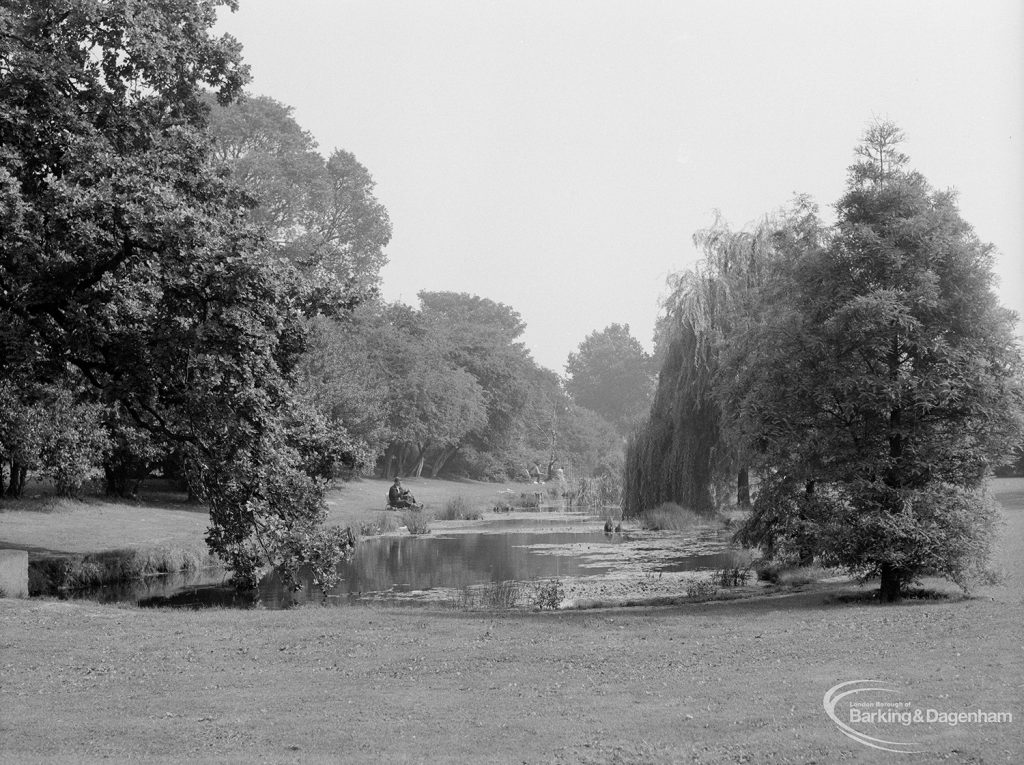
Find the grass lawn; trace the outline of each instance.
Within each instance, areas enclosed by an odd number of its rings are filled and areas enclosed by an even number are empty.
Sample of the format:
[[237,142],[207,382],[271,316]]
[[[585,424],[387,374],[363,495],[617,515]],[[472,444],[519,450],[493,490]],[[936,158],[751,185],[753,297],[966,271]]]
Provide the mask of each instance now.
[[[24,500],[0,500],[0,547],[27,549],[36,555],[44,552],[71,553],[90,553],[127,548],[175,547],[186,549],[202,548],[209,515],[203,506],[186,504],[183,494],[168,493],[157,487],[144,492],[139,502],[111,502],[97,497],[80,500],[60,499],[43,494]],[[408,479],[403,482],[426,507],[427,514],[441,510],[449,497],[462,496],[471,508],[485,511],[494,507],[501,497],[514,496],[540,488],[529,484],[498,484],[470,481]],[[390,481],[382,479],[358,479],[328,492],[328,524],[356,528],[364,521],[371,521],[384,511]]]
[[[968,599],[911,601],[891,606],[836,600],[814,589],[780,597],[667,607],[529,614],[471,613],[424,608],[310,607],[288,611],[169,611],[38,600],[0,602],[0,762],[17,763],[108,760],[254,762],[750,762],[754,763],[915,762],[1020,762],[1024,752],[1024,648],[1020,624],[1024,623],[1024,480],[999,483],[1008,521],[995,562],[1006,576]],[[879,679],[916,705],[954,711],[981,709],[1012,712],[1014,722],[1000,725],[919,725],[911,729],[924,754],[888,755],[846,738],[824,714],[821,697],[834,684],[857,679]]]

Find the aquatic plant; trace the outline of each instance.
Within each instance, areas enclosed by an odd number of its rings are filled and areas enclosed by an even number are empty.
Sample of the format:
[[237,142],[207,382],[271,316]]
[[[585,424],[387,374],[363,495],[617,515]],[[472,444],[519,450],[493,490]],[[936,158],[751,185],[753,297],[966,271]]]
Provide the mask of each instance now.
[[675,531],[686,530],[707,520],[691,510],[671,502],[665,502],[658,506],[642,511],[637,518],[642,528],[649,530],[671,530]]

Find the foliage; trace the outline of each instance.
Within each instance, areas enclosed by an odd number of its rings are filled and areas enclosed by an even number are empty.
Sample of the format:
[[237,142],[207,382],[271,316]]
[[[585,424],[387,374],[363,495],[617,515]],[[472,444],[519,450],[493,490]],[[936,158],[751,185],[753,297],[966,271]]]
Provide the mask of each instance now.
[[[108,438],[102,424],[104,409],[101,405],[77,398],[68,389],[55,385],[33,385],[20,390],[9,384],[0,383],[0,455],[11,464],[11,480],[8,489],[8,496],[21,496],[28,470],[37,470],[53,478],[59,496],[76,496],[85,481],[98,475],[98,467],[108,446]],[[0,492],[4,489],[0,480]]]
[[539,610],[549,609],[556,610],[560,607],[566,596],[565,590],[560,579],[552,579],[547,582],[537,583],[535,588],[533,602],[535,607]]
[[108,410],[105,423],[110,443],[103,461],[103,470],[105,478],[105,491],[107,495],[122,497],[132,497],[136,495],[140,483],[152,473],[156,467],[165,462],[168,456],[168,450],[152,432],[138,426],[121,407],[115,405]]
[[103,407],[97,404],[75,402],[67,390],[59,389],[54,391],[45,407],[46,427],[43,444],[40,450],[41,471],[54,479],[58,497],[77,496],[86,480],[99,475],[98,467],[109,444],[107,434],[102,425]]
[[246,96],[223,106],[210,97],[210,131],[214,140],[212,157],[224,165],[255,201],[249,217],[270,239],[272,256],[285,258],[316,278],[335,280],[334,289],[367,295],[379,286],[379,271],[387,261],[383,250],[391,238],[391,225],[386,211],[374,195],[375,184],[370,174],[349,151],[335,150],[325,162],[310,134],[295,123],[291,108],[264,96]]
[[723,501],[722,485],[732,481],[747,466],[739,439],[731,438],[722,417],[723,407],[718,381],[722,354],[738,345],[746,350],[744,339],[757,321],[753,296],[761,293],[762,286],[792,252],[812,246],[819,235],[815,207],[805,198],[798,198],[790,207],[762,221],[751,231],[732,232],[721,220],[694,235],[705,256],[697,268],[676,276],[658,328],[657,348],[662,365],[649,417],[631,436],[627,445],[624,484],[624,510],[628,517],[669,500],[703,513],[709,513]]
[[[239,580],[251,585],[265,566],[289,567],[311,559],[313,546],[332,543],[318,528],[323,519],[322,491],[337,461],[357,462],[351,441],[302,409],[293,392],[294,370],[304,348],[304,315],[316,311],[324,299],[317,286],[289,263],[267,257],[274,245],[241,214],[250,200],[211,161],[204,88],[213,88],[221,105],[236,97],[248,76],[234,39],[210,37],[217,3],[197,0],[155,4],[135,1],[66,0],[60,4],[5,5],[0,14],[3,44],[0,72],[0,211],[0,322],[5,328],[0,380],[26,390],[25,380],[74,390],[85,384],[95,400],[114,406],[160,445],[181,449],[192,486],[210,505],[210,547],[231,566]],[[360,297],[346,288],[331,292],[332,312],[345,313]]]
[[713,599],[717,594],[718,588],[715,578],[711,578],[701,579],[688,581],[686,587],[687,597],[691,599],[700,601]]
[[629,325],[613,324],[600,331],[596,331],[587,336],[576,351],[569,355],[566,365],[566,389],[574,403],[593,411],[612,424],[620,435],[626,436],[649,410],[654,384],[654,371],[650,357],[639,342],[630,333]]
[[848,190],[837,206],[839,221],[823,246],[805,248],[791,268],[777,271],[752,314],[759,319],[739,341],[730,336],[719,399],[732,414],[729,428],[738,446],[763,473],[765,489],[740,537],[778,554],[815,555],[865,575],[879,575],[881,598],[893,600],[921,573],[932,570],[961,584],[982,563],[990,538],[991,514],[981,488],[989,469],[1003,461],[1021,439],[1023,399],[1020,352],[1013,335],[1013,316],[998,305],[992,288],[991,247],[980,242],[958,213],[952,193],[933,191],[919,174],[905,169],[906,157],[896,149],[903,135],[891,122],[870,127],[851,170]]
[[714,583],[719,587],[727,588],[745,585],[750,577],[752,571],[747,567],[731,566],[733,567],[725,567],[717,571],[713,578]]
[[453,367],[464,370],[472,376],[481,389],[486,410],[485,419],[469,433],[469,440],[478,450],[496,453],[507,449],[515,437],[517,425],[528,400],[528,388],[525,378],[533,363],[519,338],[525,327],[519,315],[511,307],[483,298],[463,293],[423,291],[419,295],[423,325],[438,339],[444,354]]

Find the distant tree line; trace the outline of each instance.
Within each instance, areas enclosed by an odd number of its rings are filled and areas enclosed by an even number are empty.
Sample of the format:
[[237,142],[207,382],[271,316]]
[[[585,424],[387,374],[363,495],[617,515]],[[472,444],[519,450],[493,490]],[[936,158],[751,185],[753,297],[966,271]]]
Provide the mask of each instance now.
[[937,573],[963,584],[983,566],[992,538],[996,512],[984,486],[993,469],[1019,459],[1024,417],[1024,383],[1020,348],[1014,334],[1015,315],[1000,306],[993,290],[992,251],[959,215],[953,193],[933,190],[898,149],[904,134],[890,122],[878,122],[865,133],[833,226],[825,226],[806,197],[749,231],[733,231],[720,222],[695,237],[705,256],[697,268],[678,277],[660,328],[659,344],[664,361],[649,418],[633,435],[627,449],[624,508],[628,514],[670,500],[706,513],[735,495],[741,504],[750,501],[749,475],[756,480],[752,512],[737,536],[773,557],[803,563],[816,560],[880,579],[880,596],[894,600],[922,573]]

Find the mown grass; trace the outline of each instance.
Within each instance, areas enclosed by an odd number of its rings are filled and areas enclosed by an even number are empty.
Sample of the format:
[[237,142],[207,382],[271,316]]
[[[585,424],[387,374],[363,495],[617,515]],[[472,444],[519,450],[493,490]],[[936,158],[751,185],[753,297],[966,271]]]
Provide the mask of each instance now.
[[[1024,503],[1005,505],[1008,521],[992,565],[1005,570],[1005,579],[971,597],[915,600],[892,606],[813,592],[703,604],[545,613],[486,610],[467,614],[450,608],[308,607],[287,611],[217,609],[182,611],[38,600],[0,601],[0,708],[4,726],[0,761],[23,763],[123,761],[164,762],[422,762],[865,763],[893,761],[845,736],[822,711],[822,695],[837,683],[867,677],[894,684],[900,699],[945,710],[1019,710],[1024,667],[1020,660],[1020,625],[1024,616]],[[1011,725],[914,727],[910,731],[925,753],[903,758],[907,762],[1017,762],[1022,748],[1017,714]]]

